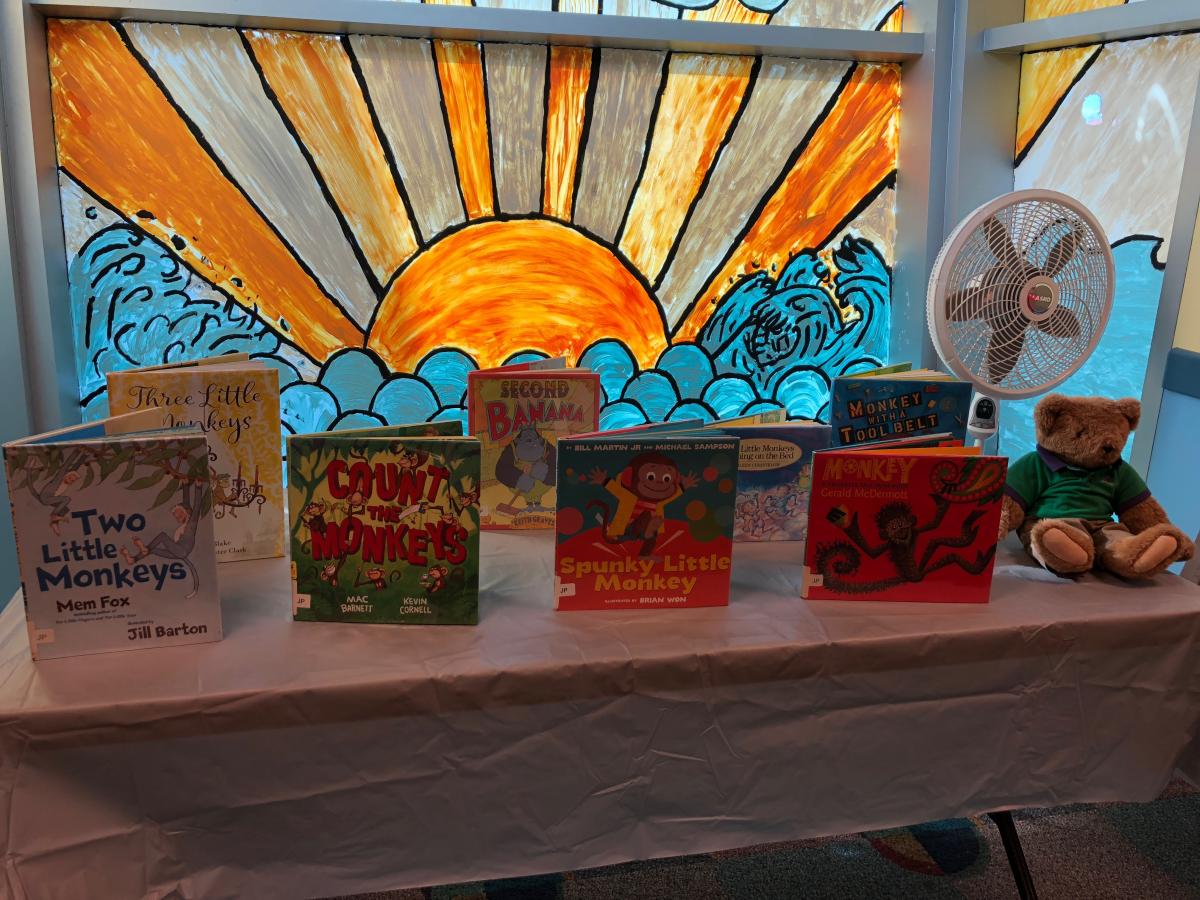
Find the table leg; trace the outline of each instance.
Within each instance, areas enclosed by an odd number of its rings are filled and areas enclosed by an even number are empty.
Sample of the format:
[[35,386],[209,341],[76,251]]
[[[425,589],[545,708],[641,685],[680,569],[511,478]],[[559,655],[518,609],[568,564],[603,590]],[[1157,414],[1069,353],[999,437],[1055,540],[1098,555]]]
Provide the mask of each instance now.
[[1037,893],[1024,854],[1020,840],[1010,811],[987,814],[997,827],[1010,865],[1019,896],[1023,900],[1037,900]]

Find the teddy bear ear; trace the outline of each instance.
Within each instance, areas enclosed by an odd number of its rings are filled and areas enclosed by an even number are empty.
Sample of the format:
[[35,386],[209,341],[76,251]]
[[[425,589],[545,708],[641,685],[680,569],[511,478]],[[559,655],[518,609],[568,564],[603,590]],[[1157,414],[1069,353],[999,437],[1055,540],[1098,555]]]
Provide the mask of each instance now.
[[1045,397],[1036,405],[1034,415],[1037,433],[1052,433],[1058,418],[1069,406],[1069,398],[1060,394],[1052,393]]
[[1124,398],[1116,401],[1117,410],[1128,420],[1130,431],[1135,430],[1139,424],[1141,409],[1140,403],[1137,399],[1131,398]]

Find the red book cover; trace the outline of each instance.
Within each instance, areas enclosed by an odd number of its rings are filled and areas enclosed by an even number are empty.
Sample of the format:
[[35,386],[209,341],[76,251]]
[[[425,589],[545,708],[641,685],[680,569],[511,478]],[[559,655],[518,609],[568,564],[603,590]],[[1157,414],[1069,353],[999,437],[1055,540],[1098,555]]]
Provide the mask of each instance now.
[[556,603],[558,610],[684,608],[728,605],[732,558],[732,528],[738,461],[738,440],[726,435],[627,434],[564,440],[559,445],[560,478],[556,530],[555,579]]
[[989,595],[1007,465],[1006,458],[970,455],[971,447],[919,450],[871,451],[867,449],[832,450],[814,453],[813,480],[805,560],[803,597],[813,600],[880,600],[985,603]]
[[597,430],[601,390],[598,375],[585,369],[560,369],[532,370],[506,367],[498,369],[472,372],[468,375],[468,416],[471,434],[481,442],[480,526],[484,529],[553,529],[557,486],[557,444],[560,437]]

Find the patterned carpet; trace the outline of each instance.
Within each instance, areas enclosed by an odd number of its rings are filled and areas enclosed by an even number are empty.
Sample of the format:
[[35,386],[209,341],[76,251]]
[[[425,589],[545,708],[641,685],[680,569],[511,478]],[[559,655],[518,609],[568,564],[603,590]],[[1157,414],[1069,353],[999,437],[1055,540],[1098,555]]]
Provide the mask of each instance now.
[[[513,879],[360,895],[340,900],[619,900],[771,900],[775,898],[813,898],[819,900],[914,898],[1014,899],[1016,891],[998,833],[989,820],[972,817],[894,830],[761,846],[740,850]],[[1176,782],[1155,803],[1075,806],[1016,813],[1016,822],[1041,900],[1082,897],[1091,900],[1181,900],[1200,897],[1200,791]]]

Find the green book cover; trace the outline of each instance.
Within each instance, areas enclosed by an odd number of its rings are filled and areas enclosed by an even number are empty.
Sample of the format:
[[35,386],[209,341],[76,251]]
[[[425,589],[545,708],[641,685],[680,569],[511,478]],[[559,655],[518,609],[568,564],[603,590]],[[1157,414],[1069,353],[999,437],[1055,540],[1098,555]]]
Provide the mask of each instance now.
[[288,478],[294,619],[306,621],[419,624],[476,624],[478,615],[480,445],[476,438],[387,436],[338,432],[288,437]]

